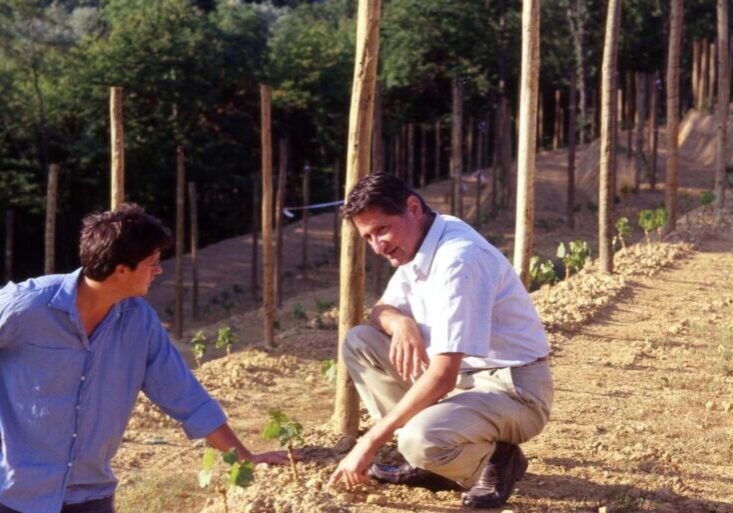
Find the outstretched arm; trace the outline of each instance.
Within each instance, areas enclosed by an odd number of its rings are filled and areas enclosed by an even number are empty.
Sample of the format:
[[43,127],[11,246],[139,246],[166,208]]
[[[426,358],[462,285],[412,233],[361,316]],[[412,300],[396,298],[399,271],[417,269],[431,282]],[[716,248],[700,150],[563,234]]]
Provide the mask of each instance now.
[[227,423],[225,423],[205,437],[212,447],[221,451],[229,451],[231,448],[235,449],[240,460],[248,460],[255,464],[264,463],[282,465],[290,463],[286,451],[276,451],[266,452],[259,454],[254,454],[245,447]]
[[445,353],[433,356],[427,369],[391,411],[381,419],[362,437],[358,441],[349,453],[340,463],[330,480],[328,484],[334,484],[342,481],[351,486],[367,481],[366,473],[375,456],[377,449],[386,443],[392,436],[395,430],[405,425],[411,418],[424,409],[434,404],[454,388],[464,353]]

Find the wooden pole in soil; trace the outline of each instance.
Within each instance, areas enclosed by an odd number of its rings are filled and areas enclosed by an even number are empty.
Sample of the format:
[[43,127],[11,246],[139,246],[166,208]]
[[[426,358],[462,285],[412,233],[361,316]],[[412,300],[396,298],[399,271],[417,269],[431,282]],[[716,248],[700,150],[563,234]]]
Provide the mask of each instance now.
[[258,298],[259,280],[258,258],[259,222],[259,192],[258,194],[259,180],[255,174],[252,179],[252,202],[251,243],[251,270],[250,287],[253,300],[256,302]]
[[14,223],[14,211],[11,209],[7,209],[6,214],[5,253],[5,265],[4,274],[5,282],[11,281],[13,276],[13,255]]
[[561,91],[557,89],[554,96],[554,105],[555,109],[554,114],[553,142],[553,150],[559,149],[560,145],[560,133],[562,129],[560,124],[561,108]]
[[463,168],[462,155],[463,151],[462,144],[462,96],[461,85],[455,77],[452,81],[452,112],[451,135],[451,165],[450,170],[452,181],[452,195],[451,214],[461,218],[463,217],[462,200],[462,184]]
[[276,234],[276,248],[274,265],[275,269],[274,273],[275,279],[275,295],[277,307],[282,309],[283,289],[283,269],[284,265],[283,258],[283,212],[285,201],[287,169],[288,165],[288,143],[287,139],[281,138],[279,141],[279,163],[278,184],[276,196],[275,218]]
[[635,76],[636,105],[635,114],[636,121],[635,126],[634,170],[634,192],[639,192],[642,179],[644,156],[644,126],[646,118],[645,112],[647,80],[644,74],[637,72]]
[[535,192],[535,176],[537,104],[539,78],[540,0],[522,0],[522,38],[520,86],[519,129],[517,164],[516,220],[514,254],[514,268],[525,287],[529,289],[529,263],[532,252]]
[[440,164],[441,154],[441,126],[439,120],[435,122],[435,136],[434,159],[434,181],[438,181],[440,178],[441,168]]
[[308,257],[309,235],[309,212],[307,208],[310,201],[310,180],[311,168],[310,164],[307,160],[303,169],[302,183],[303,193],[303,216],[302,259],[301,263],[303,279],[308,279]]
[[[339,234],[340,223],[339,208],[336,206],[334,213],[333,235],[334,253],[338,264],[338,258],[340,246],[340,232]],[[337,159],[334,164],[334,201],[338,201],[342,199],[340,169],[340,161]]]
[[538,148],[541,149],[543,145],[544,133],[543,134],[544,126],[544,118],[543,105],[544,103],[542,94],[538,94],[538,121],[537,123],[538,127],[537,140]]
[[265,344],[269,349],[275,346],[274,334],[275,312],[275,297],[273,239],[273,188],[272,155],[271,108],[271,96],[270,87],[266,85],[260,85],[261,113],[261,139],[262,173],[261,177],[262,189],[261,224],[263,248],[263,302],[264,314],[263,323]]
[[609,0],[605,28],[603,56],[601,74],[602,85],[601,98],[601,134],[599,196],[599,265],[602,273],[613,273],[613,249],[611,243],[614,194],[613,185],[613,176],[615,153],[615,140],[613,136],[613,120],[614,114],[613,95],[616,90],[618,39],[621,11],[621,0]]
[[[385,172],[384,160],[383,137],[383,129],[382,100],[381,85],[378,81],[375,87],[375,97],[374,116],[373,129],[372,152],[372,163],[371,168],[376,172]],[[339,191],[339,200],[340,196],[341,191]]]
[[626,84],[625,99],[626,103],[625,107],[627,135],[627,157],[631,158],[633,151],[634,116],[634,106],[633,101],[635,97],[634,92],[634,78],[632,72],[626,72],[625,77]]
[[420,168],[420,187],[423,188],[426,186],[427,178],[427,125],[422,123],[421,128],[421,145]]
[[677,200],[679,153],[678,137],[679,127],[679,89],[680,55],[683,9],[683,0],[671,0],[669,44],[668,51],[666,85],[667,96],[666,100],[667,110],[666,114],[667,120],[667,160],[665,176],[665,205],[668,215],[665,231],[675,230],[677,217]]
[[48,170],[45,229],[45,245],[44,274],[53,274],[55,265],[55,234],[58,190],[59,164],[50,164]]
[[[371,145],[374,93],[379,52],[380,0],[359,0],[357,18],[356,54],[351,103],[347,151],[346,196],[360,179],[370,171],[369,151]],[[342,344],[348,330],[362,322],[364,302],[364,241],[352,223],[344,219],[342,223],[342,237],[340,267],[339,335],[339,354],[337,376],[337,388],[334,418],[339,433],[353,436],[357,434],[359,421],[357,393],[349,377],[343,360]]]
[[575,67],[571,67],[570,76],[570,84],[568,101],[569,115],[567,143],[567,156],[568,160],[567,171],[566,217],[567,226],[572,229],[574,228],[575,181],[576,140],[577,84],[577,76]]
[[465,145],[466,151],[465,150],[466,171],[469,173],[473,173],[475,170],[473,158],[474,140],[474,124],[473,117],[469,117],[466,127]]
[[124,201],[124,173],[125,169],[124,146],[123,96],[123,90],[119,87],[112,87],[110,90],[110,127],[111,149],[111,210],[117,210]]
[[177,339],[182,338],[184,313],[183,264],[183,260],[185,248],[185,161],[184,150],[182,146],[177,146],[177,153],[176,194],[176,225],[175,248],[175,299],[174,322],[174,333]]
[[658,94],[657,83],[658,73],[655,71],[650,77],[650,92],[651,96],[650,100],[649,133],[650,157],[651,161],[650,166],[650,190],[654,191],[656,189],[657,175],[658,138]]
[[199,314],[198,298],[199,292],[198,269],[198,251],[199,239],[198,226],[197,203],[197,194],[195,182],[191,181],[187,183],[188,185],[190,224],[191,271],[192,283],[192,296],[191,301],[192,313],[193,319],[199,319]]
[[691,83],[691,87],[693,103],[693,108],[698,108],[699,102],[699,71],[701,47],[699,39],[692,42],[692,60]]
[[407,166],[408,170],[407,177],[407,183],[411,188],[415,186],[415,153],[414,134],[415,130],[414,124],[411,123],[407,125]]
[[729,113],[730,88],[729,83],[730,78],[729,59],[726,51],[729,47],[729,15],[728,0],[717,0],[717,7],[718,63],[717,98],[716,149],[715,192],[715,209],[722,209],[725,205],[725,200],[727,151],[727,128]]
[[708,59],[709,57],[708,70],[708,74],[707,103],[709,109],[712,113],[714,110],[714,93],[716,86],[716,60],[717,50],[715,42],[711,42],[709,46]]
[[479,171],[476,176],[476,186],[475,195],[476,193],[475,202],[475,225],[478,230],[481,225],[481,195],[482,177],[482,173]]
[[709,52],[710,48],[707,39],[703,39],[701,43],[701,52],[700,81],[700,85],[698,89],[700,95],[699,104],[699,109],[701,110],[705,107],[704,102],[708,95],[709,79],[709,73],[708,69],[709,61]]

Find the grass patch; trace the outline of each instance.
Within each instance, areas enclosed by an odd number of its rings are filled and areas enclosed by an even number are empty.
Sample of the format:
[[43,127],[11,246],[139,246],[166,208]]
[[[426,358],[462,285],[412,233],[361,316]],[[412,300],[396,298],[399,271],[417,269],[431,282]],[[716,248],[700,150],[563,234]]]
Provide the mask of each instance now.
[[117,510],[123,512],[148,513],[155,513],[179,511],[200,511],[204,507],[207,497],[212,496],[205,491],[200,489],[195,479],[195,472],[162,475],[153,473],[140,473],[128,483],[122,485],[117,489],[115,504]]

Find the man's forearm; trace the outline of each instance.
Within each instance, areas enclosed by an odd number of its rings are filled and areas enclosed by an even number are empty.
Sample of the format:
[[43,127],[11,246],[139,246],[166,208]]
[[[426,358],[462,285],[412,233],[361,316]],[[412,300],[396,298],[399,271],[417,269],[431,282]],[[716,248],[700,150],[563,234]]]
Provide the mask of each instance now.
[[409,318],[394,306],[382,303],[377,303],[373,308],[370,317],[370,324],[374,327],[390,336],[394,334],[395,324]]
[[242,443],[226,422],[207,436],[206,438],[210,445],[219,450],[226,452],[233,448],[235,449],[240,460],[251,460],[252,454]]

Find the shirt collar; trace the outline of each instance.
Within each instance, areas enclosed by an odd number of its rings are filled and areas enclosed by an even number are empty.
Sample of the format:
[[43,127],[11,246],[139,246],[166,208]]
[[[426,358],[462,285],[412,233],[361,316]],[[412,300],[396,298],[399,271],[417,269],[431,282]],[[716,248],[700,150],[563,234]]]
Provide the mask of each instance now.
[[81,274],[81,267],[72,273],[66,274],[58,290],[49,303],[49,306],[65,311],[71,314],[76,311],[76,301],[78,288],[78,284]]
[[446,223],[442,216],[436,213],[431,226],[415,256],[409,265],[417,278],[425,277],[427,276],[440,240],[444,231]]

